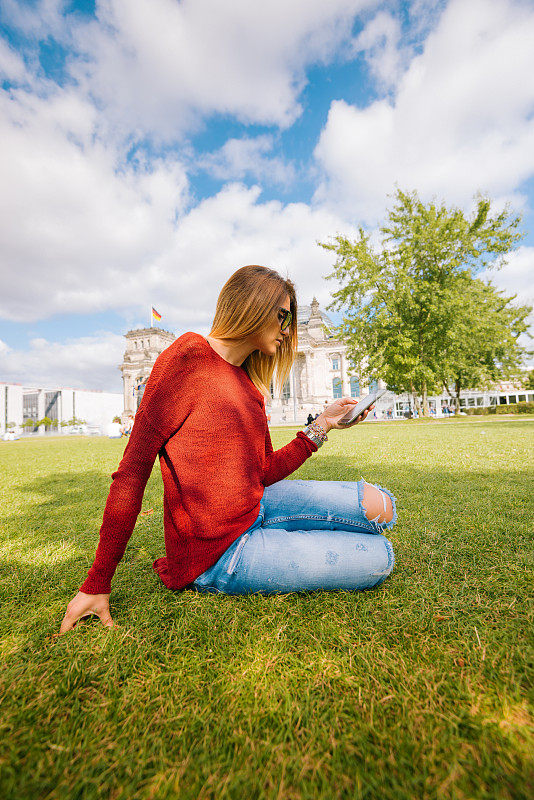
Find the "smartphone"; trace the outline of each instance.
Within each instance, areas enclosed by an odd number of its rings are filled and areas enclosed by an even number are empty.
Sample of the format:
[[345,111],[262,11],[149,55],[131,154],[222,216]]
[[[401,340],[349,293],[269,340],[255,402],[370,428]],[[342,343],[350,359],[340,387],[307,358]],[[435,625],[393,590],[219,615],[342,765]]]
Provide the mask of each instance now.
[[349,424],[355,421],[357,417],[363,413],[367,409],[388,390],[386,389],[378,389],[361,400],[349,411],[347,415],[340,420],[340,424]]

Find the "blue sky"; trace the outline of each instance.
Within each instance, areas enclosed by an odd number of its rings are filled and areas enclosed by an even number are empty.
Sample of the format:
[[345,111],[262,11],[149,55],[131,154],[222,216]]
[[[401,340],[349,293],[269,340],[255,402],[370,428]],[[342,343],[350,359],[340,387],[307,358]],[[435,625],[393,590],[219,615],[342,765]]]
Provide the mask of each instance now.
[[363,0],[272,0],[268,8],[240,0],[0,0],[0,121],[3,145],[0,154],[1,215],[0,378],[24,383],[121,390],[119,370],[125,331],[147,323],[151,303],[163,314],[162,325],[178,335],[187,330],[208,333],[218,291],[231,272],[246,263],[269,263],[296,281],[300,302],[308,304],[315,294],[324,307],[328,302],[330,257],[316,243],[340,232],[351,235],[359,224],[374,232],[382,220],[395,184],[470,210],[476,191],[488,193],[497,209],[508,203],[523,216],[524,242],[492,281],[523,302],[532,302],[534,231],[534,4],[525,0],[414,0],[410,2]]

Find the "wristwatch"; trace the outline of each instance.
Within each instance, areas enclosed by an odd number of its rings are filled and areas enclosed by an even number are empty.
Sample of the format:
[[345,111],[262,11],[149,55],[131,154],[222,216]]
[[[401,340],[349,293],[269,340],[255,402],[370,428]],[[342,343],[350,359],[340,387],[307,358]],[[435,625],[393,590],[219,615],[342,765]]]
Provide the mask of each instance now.
[[315,422],[303,427],[303,432],[318,448],[322,446],[327,439],[328,438],[325,430],[319,425]]

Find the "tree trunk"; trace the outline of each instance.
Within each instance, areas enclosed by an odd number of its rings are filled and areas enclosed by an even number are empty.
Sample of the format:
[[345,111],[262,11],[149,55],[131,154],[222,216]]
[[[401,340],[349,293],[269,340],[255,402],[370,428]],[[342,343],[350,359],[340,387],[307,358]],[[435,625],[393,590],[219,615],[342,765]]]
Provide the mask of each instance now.
[[412,383],[411,388],[411,394],[412,402],[414,407],[417,412],[418,416],[421,416],[421,405],[419,400],[419,396],[415,389],[415,388]]
[[427,386],[426,381],[423,383],[422,396],[422,412],[424,417],[429,417],[429,409],[427,391]]
[[455,393],[456,403],[455,414],[459,415],[460,411],[460,399],[461,383],[459,378],[455,382]]

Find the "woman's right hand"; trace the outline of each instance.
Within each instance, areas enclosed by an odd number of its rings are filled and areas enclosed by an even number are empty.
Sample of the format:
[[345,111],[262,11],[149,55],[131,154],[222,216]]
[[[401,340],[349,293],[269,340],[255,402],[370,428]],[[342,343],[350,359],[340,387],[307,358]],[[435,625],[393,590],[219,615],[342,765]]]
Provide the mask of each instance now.
[[72,629],[81,618],[92,613],[97,615],[105,627],[112,627],[114,624],[110,614],[109,605],[109,594],[87,594],[80,591],[68,604],[66,613],[62,621],[60,629],[60,635]]

